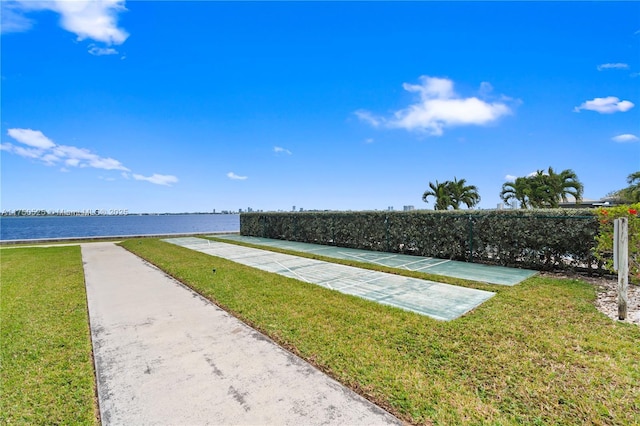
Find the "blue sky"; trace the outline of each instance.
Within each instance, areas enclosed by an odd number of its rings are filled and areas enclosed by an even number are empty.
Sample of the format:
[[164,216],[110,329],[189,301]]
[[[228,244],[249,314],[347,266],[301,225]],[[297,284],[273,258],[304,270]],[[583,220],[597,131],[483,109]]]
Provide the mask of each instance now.
[[413,205],[417,208],[434,208],[420,198],[430,182],[464,178],[479,189],[482,208],[496,208],[502,184],[511,179],[551,166],[556,170],[573,169],[585,186],[585,198],[597,199],[626,185],[625,178],[640,167],[640,2],[301,2],[33,1],[2,1],[1,76],[1,209],[127,209],[131,212],[172,212],[253,209],[271,210],[310,209],[369,210]]

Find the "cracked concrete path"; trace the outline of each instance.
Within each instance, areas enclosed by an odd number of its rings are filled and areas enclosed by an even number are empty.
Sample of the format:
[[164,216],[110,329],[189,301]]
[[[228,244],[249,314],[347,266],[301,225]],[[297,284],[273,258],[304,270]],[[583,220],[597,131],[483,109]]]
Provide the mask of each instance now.
[[346,388],[304,361],[283,349],[264,336],[129,252],[113,243],[89,243],[81,244],[97,376],[100,410],[103,424],[144,425],[190,425],[211,424],[238,425],[401,424],[395,417]]

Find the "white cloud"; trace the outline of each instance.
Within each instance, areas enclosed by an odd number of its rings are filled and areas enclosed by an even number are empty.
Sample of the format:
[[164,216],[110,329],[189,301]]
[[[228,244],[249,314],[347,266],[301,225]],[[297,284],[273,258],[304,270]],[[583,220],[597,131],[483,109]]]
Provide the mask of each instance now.
[[87,149],[83,148],[79,148],[74,146],[58,145],[53,150],[55,154],[61,157],[66,157],[79,160],[85,160],[89,161],[94,160],[99,157]]
[[126,0],[49,0],[45,1],[39,0],[14,0],[2,5],[2,32],[21,32],[28,31],[32,26],[32,21],[25,16],[26,13],[41,11],[52,11],[60,14],[60,26],[64,29],[75,34],[79,41],[89,39],[109,45],[118,45],[124,43],[129,35],[126,31],[118,26],[118,14],[127,10],[124,5]]
[[107,170],[117,170],[130,171],[122,165],[119,161],[112,158],[107,158],[101,157],[84,148],[80,148],[72,146],[59,145],[53,149],[53,153],[61,159],[66,157],[65,164],[76,167],[90,167]]
[[510,181],[514,181],[518,178],[516,177],[518,176],[510,175],[509,174],[505,176],[505,180]]
[[95,56],[99,56],[110,55],[118,54],[117,50],[113,48],[110,48],[98,47],[94,45],[91,45],[88,51],[91,54]]
[[578,112],[581,110],[589,110],[598,112],[602,114],[609,114],[617,112],[625,112],[634,107],[633,103],[627,100],[621,101],[617,97],[611,96],[603,98],[595,98],[589,101],[586,101],[579,106],[574,108],[574,112]]
[[292,155],[292,152],[287,149],[277,146],[274,147],[274,152],[277,154],[283,154]]
[[14,153],[26,158],[39,159],[42,155],[42,150],[37,149],[33,148],[26,148],[19,146],[15,146],[9,143],[2,143],[2,150]]
[[52,148],[56,145],[40,131],[35,131],[31,129],[14,129],[9,129],[7,134],[19,142],[29,146],[41,149],[47,149]]
[[174,176],[170,175],[166,175],[154,174],[148,177],[138,174],[133,174],[132,177],[136,180],[146,181],[155,184],[167,186],[171,186],[171,184],[178,182],[178,178]]
[[89,162],[89,166],[95,168],[107,170],[121,170],[128,171],[128,169],[122,165],[119,161],[112,158],[104,158],[95,156],[97,157],[92,159]]
[[230,172],[226,174],[228,178],[234,180],[245,180],[249,178],[246,176],[240,176],[234,173],[234,172]]
[[50,153],[42,156],[41,159],[45,164],[50,165],[54,165],[61,160],[60,159],[58,156]]
[[123,29],[118,28],[117,21],[117,13],[127,10],[124,6],[124,0],[68,1],[61,1],[59,0],[55,2],[57,11],[62,17],[62,25],[65,29],[78,35],[78,40],[89,39],[103,42],[109,44],[121,44],[127,39],[129,34]]
[[420,79],[423,84],[415,84],[403,83],[403,88],[410,92],[419,92],[422,100],[434,98],[447,99],[455,96],[453,89],[453,83],[450,79],[425,76],[421,76]]
[[374,127],[378,127],[383,123],[383,119],[374,117],[373,114],[368,111],[362,110],[358,110],[353,113],[361,120],[367,122]]
[[486,96],[490,95],[493,90],[493,86],[488,82],[481,82],[480,88],[479,92],[481,96]]
[[374,143],[374,139],[372,138],[367,138],[366,140],[365,138],[365,143],[368,144]]
[[632,142],[640,140],[636,135],[630,134],[622,134],[616,136],[612,138],[613,141],[622,143],[627,142]]
[[29,19],[20,12],[20,7],[16,2],[0,1],[0,33],[4,34],[8,33],[25,32],[29,30],[33,27],[33,21]]
[[[512,113],[511,108],[503,102],[491,102],[474,97],[462,98],[455,93],[453,81],[445,78],[420,76],[420,84],[403,83],[403,87],[406,91],[419,94],[419,101],[406,108],[395,112],[391,118],[377,117],[367,111],[361,110],[354,112],[360,119],[376,127],[384,124],[387,128],[399,128],[426,132],[432,135],[442,135],[445,128],[449,127],[471,125],[484,125],[496,121],[501,117]],[[493,89],[489,83],[483,81],[479,91],[484,95],[488,95]],[[510,99],[503,97],[503,101]]]
[[29,147],[17,146],[7,143],[3,149],[23,157],[39,160],[48,165],[55,165],[59,163],[72,167],[89,167],[107,170],[120,170],[129,171],[121,162],[112,158],[101,157],[87,149],[73,146],[57,145],[39,130],[12,128],[14,129],[8,129],[7,134],[17,141]]
[[[0,149],[27,158],[38,160],[47,165],[52,166],[60,164],[64,166],[61,170],[68,171],[67,167],[90,168],[105,170],[121,170],[123,178],[128,179],[130,170],[119,161],[113,158],[100,156],[85,148],[63,145],[57,145],[40,131],[29,129],[20,129],[14,128],[7,131],[9,136],[26,146],[14,145],[10,143],[0,143]],[[134,180],[142,180],[161,185],[169,185],[178,181],[175,176],[155,174],[148,177],[133,173]]]
[[625,63],[604,63],[606,64],[601,64],[597,66],[597,70],[601,71],[605,69],[628,69],[629,65]]

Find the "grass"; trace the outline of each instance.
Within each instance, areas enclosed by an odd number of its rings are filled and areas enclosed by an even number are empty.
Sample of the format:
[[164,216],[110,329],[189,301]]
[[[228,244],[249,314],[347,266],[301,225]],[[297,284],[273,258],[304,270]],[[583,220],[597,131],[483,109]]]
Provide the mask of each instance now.
[[24,248],[1,251],[0,326],[0,369],[1,373],[0,394],[0,424],[98,424],[97,404],[95,400],[95,386],[82,263],[79,246],[48,248]]
[[165,271],[366,397],[408,422],[416,424],[640,424],[640,328],[634,325],[614,323],[594,308],[595,289],[583,281],[533,277],[514,287],[501,288],[497,295],[466,316],[450,322],[442,322],[224,260],[152,239],[127,240],[122,245]]

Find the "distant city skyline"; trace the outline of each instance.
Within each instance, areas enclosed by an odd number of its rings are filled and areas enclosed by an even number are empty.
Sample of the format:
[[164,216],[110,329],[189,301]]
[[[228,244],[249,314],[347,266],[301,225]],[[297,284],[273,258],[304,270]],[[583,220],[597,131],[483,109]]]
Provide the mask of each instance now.
[[640,169],[640,35],[639,2],[127,2],[9,1],[2,1],[1,176],[1,209],[127,210],[131,212],[198,212],[254,210],[342,210],[433,209],[433,202],[424,203],[421,196],[431,182],[465,178],[482,196],[478,208],[495,209],[503,183],[551,166],[556,170],[573,169],[584,185],[584,197],[596,200],[626,185],[626,176]]

